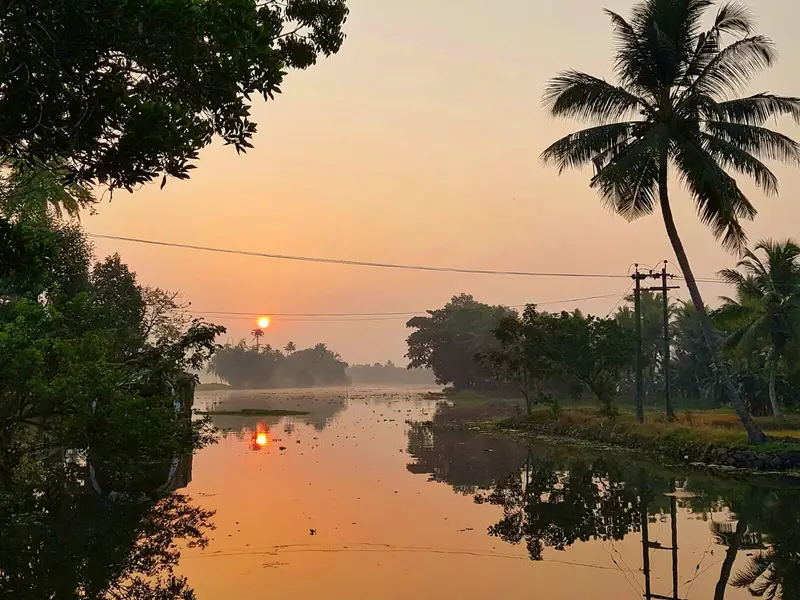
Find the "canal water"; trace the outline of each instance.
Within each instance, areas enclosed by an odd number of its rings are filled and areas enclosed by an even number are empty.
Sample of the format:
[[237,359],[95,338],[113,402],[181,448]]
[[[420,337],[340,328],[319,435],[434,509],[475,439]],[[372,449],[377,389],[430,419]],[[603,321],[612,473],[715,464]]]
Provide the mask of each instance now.
[[526,598],[616,600],[627,598],[741,599],[756,593],[794,599],[800,589],[800,496],[794,487],[765,480],[749,482],[711,477],[701,472],[673,472],[628,453],[603,453],[562,444],[527,444],[485,437],[467,431],[432,427],[434,421],[446,421],[447,408],[417,389],[353,389],[303,391],[198,393],[196,407],[221,411],[262,408],[304,411],[309,415],[286,417],[214,416],[214,423],[223,432],[219,442],[194,456],[190,483],[181,491],[199,508],[212,512],[207,546],[183,548],[177,569],[201,600],[266,597],[375,599]]

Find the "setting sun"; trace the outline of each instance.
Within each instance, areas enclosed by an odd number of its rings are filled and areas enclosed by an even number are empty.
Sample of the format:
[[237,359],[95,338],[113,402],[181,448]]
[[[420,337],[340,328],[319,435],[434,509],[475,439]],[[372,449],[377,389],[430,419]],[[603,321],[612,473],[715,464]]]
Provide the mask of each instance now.
[[263,329],[268,327],[270,323],[270,319],[266,317],[262,317],[258,319],[258,326]]

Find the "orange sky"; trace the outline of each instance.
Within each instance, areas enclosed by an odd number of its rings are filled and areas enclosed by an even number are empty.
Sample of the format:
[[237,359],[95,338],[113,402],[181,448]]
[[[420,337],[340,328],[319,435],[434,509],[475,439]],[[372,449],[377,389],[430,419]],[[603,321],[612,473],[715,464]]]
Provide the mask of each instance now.
[[[551,142],[580,125],[550,120],[539,107],[546,78],[567,67],[610,78],[611,30],[601,5],[628,15],[631,1],[555,0],[406,0],[402,2],[351,0],[346,41],[341,53],[305,72],[291,73],[275,103],[256,102],[253,113],[260,126],[253,150],[243,157],[219,143],[205,150],[190,182],[171,180],[163,190],[152,184],[131,195],[119,193],[82,222],[90,232],[265,252],[379,261],[510,270],[624,273],[634,260],[649,264],[673,256],[658,216],[630,224],[606,212],[588,184],[589,171],[558,174],[539,165],[538,154]],[[621,280],[561,280],[411,272],[276,261],[97,240],[98,255],[119,251],[144,283],[181,291],[197,311],[257,311],[267,313],[321,313],[413,311],[439,307],[453,295],[464,291],[490,303],[518,304],[624,292],[628,283]],[[350,362],[402,360],[407,332],[403,320],[305,323],[275,319],[262,343],[284,344],[290,339],[303,346],[324,340]],[[755,81],[751,91],[800,95],[800,43],[795,32],[800,8],[787,0],[751,0],[762,33],[774,39],[782,56],[779,65]],[[752,193],[761,214],[749,228],[751,238],[798,236],[800,209],[794,195],[800,181],[799,171],[778,165],[782,194],[777,200]],[[708,276],[734,262],[698,223],[686,195],[674,191],[678,223],[697,275]],[[243,319],[212,319],[228,327],[230,339],[244,338],[255,324]],[[581,308],[605,316],[616,300],[612,298],[579,303]],[[800,138],[796,126],[781,123],[781,131]],[[705,287],[709,301],[722,290],[712,284]]]

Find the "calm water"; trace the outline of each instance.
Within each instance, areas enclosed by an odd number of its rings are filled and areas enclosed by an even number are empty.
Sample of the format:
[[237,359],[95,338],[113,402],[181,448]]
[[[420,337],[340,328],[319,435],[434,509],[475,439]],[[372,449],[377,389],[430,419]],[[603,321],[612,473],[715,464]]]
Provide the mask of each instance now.
[[[747,483],[666,469],[637,461],[635,456],[540,444],[534,446],[477,436],[468,432],[432,429],[430,420],[448,420],[447,412],[416,390],[353,390],[337,391],[198,394],[197,405],[221,410],[266,407],[311,411],[309,416],[286,418],[217,417],[214,422],[225,432],[221,442],[198,453],[191,462],[191,481],[174,496],[179,505],[161,508],[139,535],[135,552],[169,553],[169,543],[206,531],[208,546],[181,543],[177,573],[185,577],[199,600],[246,598],[358,599],[529,598],[613,600],[643,598],[649,585],[651,597],[677,597],[691,600],[752,597],[744,585],[749,573],[753,591],[800,598],[800,492],[792,486],[760,481]],[[176,487],[190,479],[185,472]]]

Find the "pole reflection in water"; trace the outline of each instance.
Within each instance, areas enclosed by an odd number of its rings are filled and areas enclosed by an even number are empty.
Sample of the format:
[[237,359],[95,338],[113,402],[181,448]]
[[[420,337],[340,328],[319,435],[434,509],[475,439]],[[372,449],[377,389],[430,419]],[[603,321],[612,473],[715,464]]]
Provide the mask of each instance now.
[[[575,556],[590,557],[596,567],[618,569],[645,600],[738,600],[752,596],[777,599],[800,598],[800,521],[797,517],[800,489],[796,482],[765,478],[754,480],[715,477],[700,471],[675,472],[624,453],[600,453],[581,447],[560,447],[545,443],[533,443],[524,454],[515,446],[499,440],[424,423],[412,425],[408,435],[408,453],[413,459],[407,470],[450,484],[458,494],[473,493],[475,503],[496,506],[502,510],[499,520],[488,529],[488,534],[512,545],[523,544],[533,561],[558,561],[550,551],[564,551],[575,546]],[[638,546],[636,552],[626,539]]]

